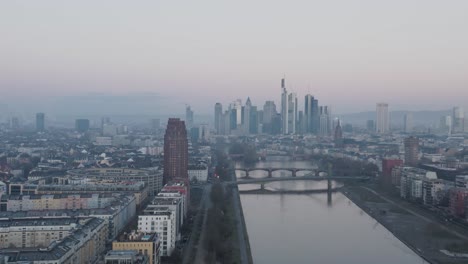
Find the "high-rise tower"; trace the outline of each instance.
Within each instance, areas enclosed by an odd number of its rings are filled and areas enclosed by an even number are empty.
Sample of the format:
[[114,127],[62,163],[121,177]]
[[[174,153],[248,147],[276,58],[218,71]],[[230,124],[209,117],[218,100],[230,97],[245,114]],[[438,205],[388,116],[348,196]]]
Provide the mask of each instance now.
[[414,166],[414,167],[418,165],[419,157],[418,158],[419,152],[419,139],[415,137],[404,138],[405,159],[405,164],[410,166]]
[[282,91],[281,100],[281,115],[282,129],[282,133],[284,134],[288,134],[289,130],[289,126],[288,128],[289,123],[288,116],[289,118],[288,112],[289,108],[288,101],[288,94],[285,85],[285,81],[284,77],[281,81],[281,87]]
[[36,116],[36,131],[37,131],[41,132],[45,130],[45,114],[43,113],[37,113]]
[[409,133],[413,132],[413,114],[411,113],[406,113],[404,116],[404,131],[405,133]]
[[376,106],[376,132],[380,134],[384,134],[389,132],[389,119],[388,104],[386,103],[378,103]]
[[180,179],[184,180],[188,180],[188,145],[187,132],[185,122],[177,118],[170,118],[168,121],[167,127],[164,138],[164,184],[172,180]]
[[187,104],[186,109],[186,117],[185,121],[188,129],[192,128],[194,123],[194,113],[189,104],[188,106]]
[[216,133],[219,135],[222,134],[222,129],[221,129],[223,125],[223,119],[222,121],[223,115],[223,111],[222,104],[220,103],[216,103],[215,106],[215,121],[214,119]]
[[298,114],[297,107],[297,97],[295,93],[290,93],[288,96],[288,116],[287,120],[288,120],[287,130],[287,134],[296,134]]
[[452,118],[452,122],[453,132],[456,133],[460,133],[464,132],[464,120],[465,122],[464,115],[464,109],[461,107],[454,107],[453,109]]

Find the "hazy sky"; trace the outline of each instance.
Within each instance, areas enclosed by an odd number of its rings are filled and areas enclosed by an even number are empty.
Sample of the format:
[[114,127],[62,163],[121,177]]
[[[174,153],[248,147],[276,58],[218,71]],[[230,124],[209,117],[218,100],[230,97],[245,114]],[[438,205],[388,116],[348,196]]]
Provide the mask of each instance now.
[[133,92],[152,92],[173,100],[177,104],[190,103],[198,113],[211,112],[216,100],[226,104],[238,97],[245,100],[248,95],[260,106],[267,99],[280,100],[280,79],[285,73],[289,90],[297,92],[302,106],[304,94],[310,91],[324,104],[331,104],[337,112],[373,110],[377,101],[388,102],[393,109],[447,109],[454,105],[468,105],[468,0],[403,0],[281,1],[268,0],[204,1],[126,1],[82,0],[76,1],[50,0],[28,1],[0,1],[0,96],[4,99],[13,96],[54,96],[106,93],[123,95]]

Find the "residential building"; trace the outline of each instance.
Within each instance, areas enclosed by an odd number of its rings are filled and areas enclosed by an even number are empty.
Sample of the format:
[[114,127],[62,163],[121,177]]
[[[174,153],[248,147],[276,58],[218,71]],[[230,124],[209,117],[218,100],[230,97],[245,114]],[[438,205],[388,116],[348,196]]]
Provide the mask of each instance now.
[[149,259],[146,255],[140,253],[134,250],[110,250],[112,251],[108,251],[104,258],[104,264],[149,264],[151,263]]
[[152,232],[154,233],[148,232],[149,233],[132,231],[130,234],[123,234],[117,241],[113,241],[112,246],[112,251],[135,251],[140,254],[147,256],[150,264],[160,264],[160,247],[161,242],[159,237],[157,233]]
[[189,165],[188,169],[188,173],[190,181],[197,180],[195,181],[202,182],[206,182],[208,178],[208,167],[204,164],[199,164],[195,165]]
[[392,178],[393,180],[393,175],[392,173],[395,167],[401,166],[403,165],[403,161],[399,159],[395,159],[385,158],[383,159],[382,160],[382,179],[383,183],[387,186],[389,186],[393,183]]
[[78,178],[87,179],[109,180],[112,181],[132,181],[137,182],[141,181],[145,183],[148,187],[148,192],[149,196],[154,196],[162,189],[163,183],[163,172],[157,167],[152,168],[142,169],[120,168],[99,168],[81,169],[71,170],[67,172],[70,176]]
[[170,256],[174,250],[177,237],[178,234],[176,232],[177,226],[176,221],[177,217],[175,211],[171,209],[166,207],[167,208],[157,208],[148,212],[143,215],[138,215],[138,230],[141,232],[145,232],[158,233],[161,241],[161,256]]
[[407,166],[411,166],[415,167],[418,165],[419,161],[419,139],[411,136],[412,137],[406,138],[404,139],[405,159],[405,163]]
[[[28,238],[12,239],[8,241],[9,245],[15,241],[28,241],[21,244],[20,248],[6,248],[0,249],[0,257],[5,264],[21,264],[25,263],[38,264],[64,264],[87,263],[96,263],[104,253],[106,248],[107,225],[105,221],[101,219],[93,218],[86,220],[75,229],[69,231],[69,235],[63,232],[63,239],[51,239],[53,235],[49,235],[51,243],[47,245],[43,245],[39,243],[33,247],[27,247],[25,243],[31,243],[37,238],[45,243],[46,241],[40,239],[51,233],[50,230],[43,230],[52,222],[57,222],[56,218],[29,219],[23,220],[32,223],[21,227],[22,231],[19,233],[23,233],[23,228],[29,230],[24,237]],[[36,238],[31,238],[33,233]],[[72,221],[68,218],[66,221]],[[61,233],[59,231],[54,233]],[[55,235],[54,238],[59,236]]]

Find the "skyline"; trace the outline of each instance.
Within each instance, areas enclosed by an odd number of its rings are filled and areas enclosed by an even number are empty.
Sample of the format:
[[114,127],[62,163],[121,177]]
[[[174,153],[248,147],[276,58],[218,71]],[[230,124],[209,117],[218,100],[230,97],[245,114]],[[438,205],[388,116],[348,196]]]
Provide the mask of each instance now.
[[244,100],[249,96],[255,104],[272,99],[279,106],[280,94],[279,79],[286,74],[288,90],[298,93],[299,105],[303,109],[303,98],[308,92],[334,108],[338,114],[372,110],[377,102],[387,102],[393,110],[449,109],[457,104],[468,110],[465,100],[468,95],[467,35],[462,33],[468,25],[468,4],[464,1],[452,1],[450,5],[437,1],[397,1],[376,4],[369,0],[359,2],[339,1],[339,9],[335,3],[269,1],[225,3],[209,1],[182,4],[145,1],[135,4],[116,1],[65,3],[58,1],[43,1],[35,3],[17,1],[0,3],[0,31],[4,40],[0,45],[0,88],[4,100],[27,95],[37,97],[81,96],[93,93],[101,94],[126,95],[133,93],[152,93],[184,103],[189,101],[197,113],[210,113],[215,102],[227,103],[240,97]]

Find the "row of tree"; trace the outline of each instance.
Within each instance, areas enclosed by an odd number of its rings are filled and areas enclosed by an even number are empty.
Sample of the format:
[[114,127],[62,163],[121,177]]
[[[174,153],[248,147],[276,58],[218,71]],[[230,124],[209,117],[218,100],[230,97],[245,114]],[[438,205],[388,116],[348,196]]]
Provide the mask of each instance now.
[[210,197],[213,206],[207,211],[207,225],[209,229],[205,236],[205,244],[204,244],[207,254],[205,261],[208,263],[231,263],[235,259],[234,255],[235,243],[233,243],[233,238],[235,222],[231,210],[227,207],[232,206],[232,193],[224,191],[224,187],[219,183],[215,183],[212,187]]

